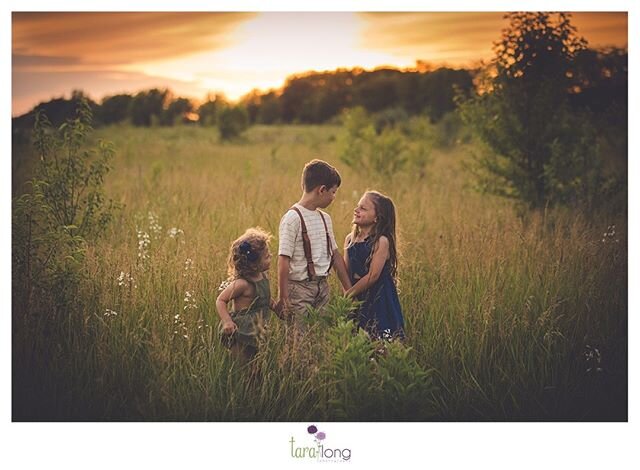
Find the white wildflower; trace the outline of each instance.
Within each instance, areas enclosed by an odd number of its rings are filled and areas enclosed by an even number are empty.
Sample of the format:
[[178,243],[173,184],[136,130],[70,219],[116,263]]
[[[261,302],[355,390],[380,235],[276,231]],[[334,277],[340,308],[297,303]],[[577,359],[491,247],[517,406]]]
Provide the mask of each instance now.
[[184,268],[183,277],[187,277],[189,273],[190,270],[191,272],[194,268],[194,264],[192,259],[191,258],[187,258],[185,261]]
[[158,238],[162,230],[162,228],[159,224],[159,219],[157,215],[153,212],[151,210],[148,214],[149,228],[150,232],[153,234],[154,238]]
[[137,288],[137,283],[136,285],[134,278],[128,273],[123,272],[122,270],[117,278],[118,284],[121,287],[128,287],[132,286],[133,288]]
[[587,368],[585,372],[591,372],[593,369],[597,372],[603,372],[602,363],[602,355],[599,349],[595,347],[591,347],[590,345],[586,345],[585,348],[584,355]]
[[185,305],[184,305],[183,309],[185,310],[192,309],[196,309],[198,308],[192,293],[188,291],[185,292],[185,297],[183,300]]
[[145,260],[149,258],[149,247],[151,242],[150,237],[148,233],[137,229],[138,247],[138,256],[141,260]]
[[170,238],[176,238],[184,235],[184,231],[183,230],[176,227],[171,227],[173,228],[169,229],[167,233]]
[[606,230],[603,234],[602,243],[606,243],[608,242],[615,243],[619,243],[619,239],[617,237],[616,239],[616,234],[615,225],[609,225]]

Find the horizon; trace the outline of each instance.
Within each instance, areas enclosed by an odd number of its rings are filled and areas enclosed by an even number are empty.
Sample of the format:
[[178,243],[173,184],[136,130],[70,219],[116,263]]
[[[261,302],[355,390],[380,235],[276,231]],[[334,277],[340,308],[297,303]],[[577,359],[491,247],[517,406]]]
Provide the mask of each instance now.
[[[282,88],[291,75],[359,68],[369,71],[386,67],[402,70],[414,69],[420,60],[433,67],[474,68],[492,57],[492,43],[499,38],[501,28],[507,25],[502,12],[450,13],[410,12],[363,13],[359,12],[151,13],[14,13],[12,19],[12,118],[27,113],[39,104],[53,99],[70,97],[73,90],[79,90],[98,103],[107,96],[130,94],[154,88],[169,89],[175,95],[201,103],[210,95],[221,93],[232,102],[255,90],[261,93]],[[626,12],[572,13],[571,22],[594,49],[613,47],[628,48],[628,18]]]

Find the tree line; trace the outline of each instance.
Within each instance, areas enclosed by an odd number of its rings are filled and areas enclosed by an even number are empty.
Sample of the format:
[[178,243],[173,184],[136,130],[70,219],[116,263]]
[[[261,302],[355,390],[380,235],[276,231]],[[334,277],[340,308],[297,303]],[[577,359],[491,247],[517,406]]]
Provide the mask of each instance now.
[[[13,119],[14,128],[32,128],[37,111],[44,111],[54,125],[59,125],[73,117],[79,98],[86,98],[93,113],[95,126],[123,123],[144,127],[195,123],[206,126],[216,126],[222,113],[231,113],[247,124],[320,124],[332,121],[346,109],[360,107],[373,114],[393,110],[405,115],[427,115],[432,122],[437,122],[445,115],[456,108],[456,98],[469,96],[476,91],[480,69],[462,69],[440,68],[433,70],[420,61],[415,69],[404,70],[387,67],[369,71],[359,68],[343,69],[327,72],[309,72],[288,77],[282,89],[263,91],[254,90],[244,96],[236,103],[229,102],[222,93],[211,94],[200,104],[189,98],[176,96],[168,89],[153,88],[132,94],[119,94],[105,97],[100,103],[88,99],[82,91],[73,91],[70,99],[58,98],[38,105],[28,113]],[[622,108],[626,109],[627,95],[627,51],[615,48],[596,50],[586,48],[577,54],[565,90],[573,107],[589,109],[621,124],[627,115],[619,112]]]
[[401,109],[407,115],[427,114],[434,122],[455,108],[454,98],[458,93],[469,94],[473,86],[474,70],[442,68],[435,70],[426,70],[401,70],[387,67],[367,72],[360,68],[335,70],[330,72],[310,72],[288,77],[282,89],[261,92],[255,89],[235,103],[229,102],[222,93],[211,94],[200,104],[188,98],[174,96],[171,90],[155,88],[132,94],[120,94],[106,97],[99,103],[90,99],[81,91],[73,91],[70,99],[58,98],[38,105],[30,112],[14,119],[14,127],[32,128],[36,111],[44,111],[53,124],[58,125],[74,115],[79,98],[87,99],[94,115],[94,125],[99,126],[126,122],[136,126],[170,126],[178,124],[195,123],[206,126],[217,126],[220,115],[233,109],[236,114],[241,113],[248,124],[290,124],[294,123],[319,124],[335,119],[346,108],[361,107],[372,113],[391,108]]

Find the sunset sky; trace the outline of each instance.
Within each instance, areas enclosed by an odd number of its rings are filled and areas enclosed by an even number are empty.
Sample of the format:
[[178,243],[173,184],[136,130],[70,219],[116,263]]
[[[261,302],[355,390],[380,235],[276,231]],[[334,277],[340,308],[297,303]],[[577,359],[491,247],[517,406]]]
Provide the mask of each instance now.
[[[98,102],[107,95],[135,92],[153,87],[168,87],[177,95],[203,100],[209,92],[222,92],[233,100],[255,88],[262,90],[281,87],[288,75],[299,72],[360,66],[369,69],[383,65],[406,67],[415,65],[416,60],[424,60],[438,65],[469,66],[490,58],[492,42],[499,38],[501,29],[507,25],[502,13],[423,13],[279,12],[256,13],[151,13],[12,13],[12,112],[14,116],[24,113],[40,102],[62,96],[68,97],[73,89],[81,89]],[[627,46],[627,13],[574,13],[572,22],[591,47]]]

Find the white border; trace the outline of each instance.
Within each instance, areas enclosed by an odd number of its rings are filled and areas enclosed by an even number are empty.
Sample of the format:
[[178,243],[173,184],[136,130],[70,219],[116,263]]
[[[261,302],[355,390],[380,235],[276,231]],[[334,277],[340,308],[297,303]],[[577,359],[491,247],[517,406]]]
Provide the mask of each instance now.
[[[212,468],[260,466],[298,468],[309,465],[332,465],[294,461],[287,452],[290,436],[302,434],[309,423],[92,423],[43,424],[11,423],[10,354],[11,337],[9,308],[10,290],[10,182],[5,184],[2,200],[3,246],[1,258],[3,267],[2,298],[7,299],[2,322],[2,380],[1,399],[3,415],[2,459],[12,467],[28,468]],[[521,423],[517,424],[503,423],[322,423],[329,437],[352,448],[352,462],[341,464],[360,468],[405,465],[432,468],[590,468],[638,468],[636,408],[634,398],[638,393],[636,371],[637,367],[636,322],[633,314],[638,306],[637,294],[630,288],[629,309],[629,372],[630,382],[629,423]],[[45,1],[10,2],[3,16],[1,32],[5,83],[10,83],[11,11],[318,11],[478,11],[478,2],[449,2],[430,5],[423,1],[328,1],[318,4],[285,2],[241,1],[220,3],[185,1],[119,2],[66,2],[61,6]],[[481,4],[486,11],[532,10],[602,11],[629,11],[630,69],[631,77],[638,68],[638,9],[632,1],[515,2],[492,1],[490,5]],[[629,194],[630,198],[629,229],[629,266],[630,284],[637,280],[637,251],[636,246],[638,198],[634,183],[638,181],[638,166],[634,157],[638,148],[636,133],[630,132]],[[11,98],[5,87],[0,104],[5,111],[2,118],[4,143],[9,146]],[[630,129],[637,129],[637,113],[633,104],[630,108]],[[638,104],[637,88],[630,86],[628,102]],[[10,178],[10,158],[5,155],[5,178]]]

